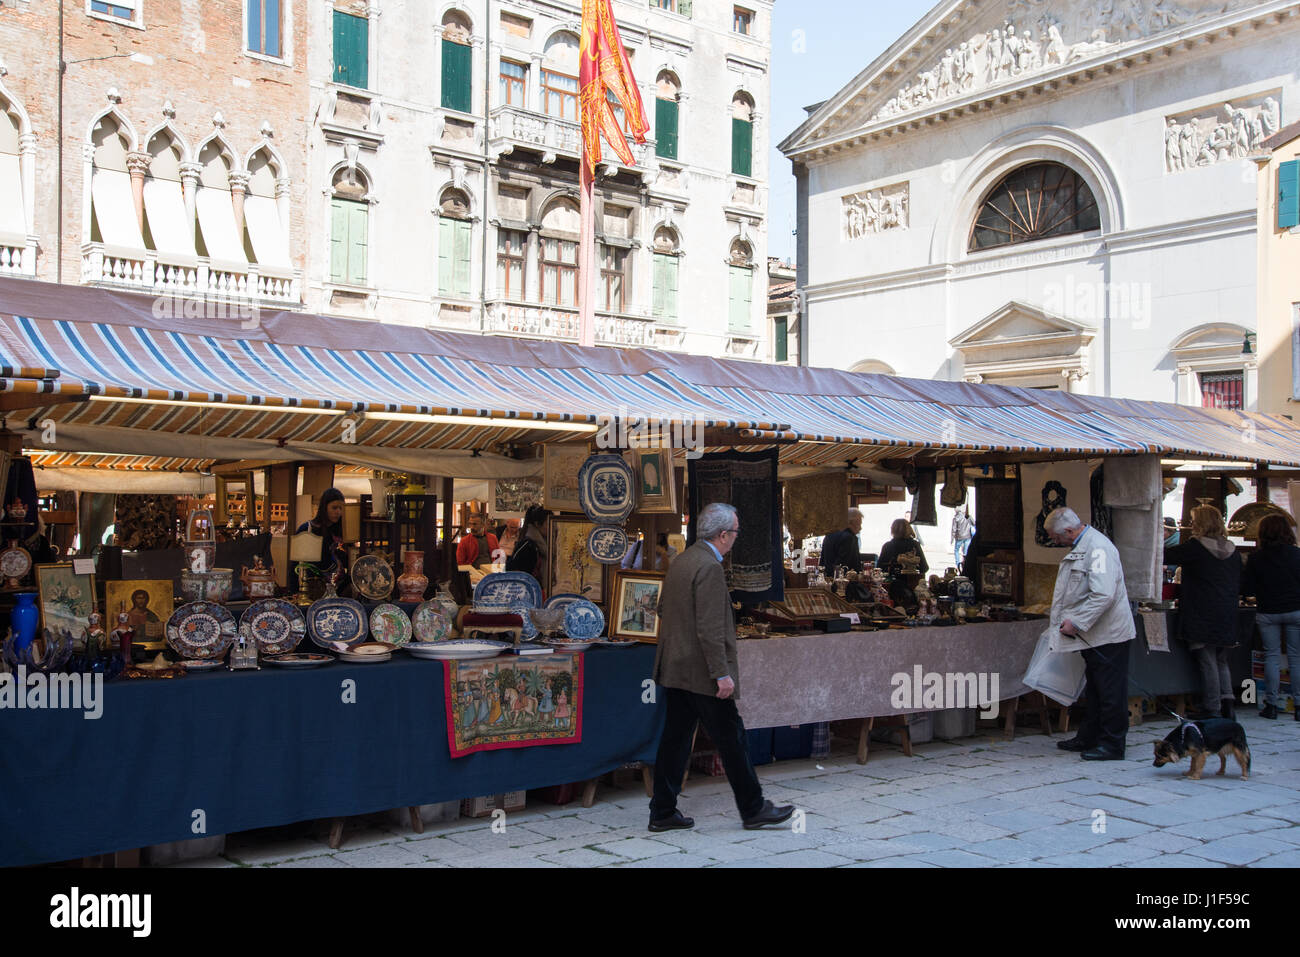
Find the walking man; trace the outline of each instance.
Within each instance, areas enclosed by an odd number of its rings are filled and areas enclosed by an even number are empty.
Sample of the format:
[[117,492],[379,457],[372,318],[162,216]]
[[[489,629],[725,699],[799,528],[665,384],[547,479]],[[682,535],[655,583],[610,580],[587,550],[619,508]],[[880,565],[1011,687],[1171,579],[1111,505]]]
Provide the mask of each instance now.
[[1081,753],[1083,760],[1123,760],[1129,718],[1127,709],[1128,643],[1136,632],[1117,549],[1103,534],[1083,523],[1072,509],[1061,507],[1049,513],[1044,522],[1045,531],[1057,545],[1071,547],[1060,563],[1050,615],[1053,636],[1050,647],[1053,652],[1082,652],[1086,677],[1085,698],[1087,714],[1075,738],[1057,743],[1060,749]]
[[747,751],[746,732],[735,703],[739,693],[739,672],[734,618],[721,561],[733,546],[740,529],[737,512],[730,504],[714,503],[702,509],[697,524],[697,540],[670,564],[660,596],[661,623],[653,675],[666,697],[666,720],[655,763],[654,795],[650,803],[649,831],[693,828],[694,822],[676,809],[697,725],[701,722],[718,750],[746,830],[784,823],[793,815],[794,806],[775,806],[765,799]]
[[971,542],[974,531],[974,526],[967,509],[963,508],[955,511],[951,532],[951,536],[953,543],[955,567],[960,571]]

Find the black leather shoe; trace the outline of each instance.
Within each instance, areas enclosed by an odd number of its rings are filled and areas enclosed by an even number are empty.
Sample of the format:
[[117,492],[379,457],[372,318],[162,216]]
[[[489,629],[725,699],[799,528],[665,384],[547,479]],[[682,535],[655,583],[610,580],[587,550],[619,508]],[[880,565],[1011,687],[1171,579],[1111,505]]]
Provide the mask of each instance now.
[[791,818],[795,810],[793,805],[774,806],[770,801],[765,801],[762,809],[755,815],[743,821],[743,828],[748,829],[757,829],[769,826],[782,824]]
[[692,829],[695,823],[693,819],[682,815],[680,811],[675,811],[671,816],[659,819],[650,818],[648,829],[653,832],[658,832],[681,829]]
[[1057,742],[1057,747],[1062,750],[1072,752],[1081,752],[1096,747],[1082,741],[1077,736],[1070,739]]
[[1272,720],[1277,720],[1278,713],[1274,705],[1266,702],[1258,714],[1262,718]]
[[1081,757],[1084,760],[1094,760],[1098,761],[1107,760],[1124,760],[1124,754],[1113,749],[1097,747],[1082,752]]

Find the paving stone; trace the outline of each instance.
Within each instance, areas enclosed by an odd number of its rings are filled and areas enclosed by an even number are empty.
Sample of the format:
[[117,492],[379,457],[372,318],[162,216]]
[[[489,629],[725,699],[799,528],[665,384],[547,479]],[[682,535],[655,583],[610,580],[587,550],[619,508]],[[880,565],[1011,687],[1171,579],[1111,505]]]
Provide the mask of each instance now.
[[827,846],[834,853],[854,861],[873,860],[890,856],[917,855],[929,852],[937,852],[948,848],[928,848],[921,844],[910,844],[905,837],[886,840],[868,840]]
[[1226,837],[1188,850],[1185,854],[1238,866],[1249,864],[1266,856],[1294,851],[1294,846],[1255,834]]
[[1025,809],[1009,810],[983,816],[980,821],[1006,830],[1012,833],[1017,833],[1060,823],[1060,819],[1053,815],[1047,815]]
[[1003,828],[976,822],[949,822],[937,824],[933,829],[939,833],[960,837],[969,842],[974,842],[995,839],[1010,836],[1010,832]]
[[909,869],[920,868],[928,868],[933,869],[940,866],[923,860],[919,857],[891,857],[878,860],[846,864],[843,868],[905,868]]
[[1080,824],[1062,824],[1021,833],[1018,838],[1037,848],[1041,848],[1040,858],[1056,853],[1069,853],[1086,850],[1106,842],[1106,836],[1092,833],[1090,825]]
[[1150,867],[1167,868],[1190,868],[1201,869],[1209,867],[1227,867],[1223,863],[1181,853],[1174,854],[1164,854],[1158,857],[1146,859],[1122,865],[1123,867],[1146,868]]
[[406,843],[374,846],[352,850],[342,849],[334,855],[336,859],[351,867],[394,867],[421,860],[422,856],[407,849]]
[[1153,830],[1132,839],[1131,843],[1141,846],[1148,847],[1163,853],[1179,852],[1191,847],[1199,846],[1202,842],[1189,837],[1182,836],[1167,830]]
[[965,844],[962,849],[1000,862],[1009,862],[1026,861],[1042,856],[1042,852],[1031,843],[1013,838],[1000,838],[995,840]]
[[635,860],[667,853],[676,853],[679,849],[672,845],[650,839],[636,837],[605,843],[594,844],[592,849],[601,852],[618,855],[623,858]]
[[1150,859],[1161,855],[1162,851],[1127,841],[1111,843],[1085,852],[1084,856],[1092,862],[1089,867],[1112,866]]
[[1300,849],[1293,850],[1275,854],[1255,862],[1250,866],[1255,867],[1278,868],[1300,868]]
[[921,860],[943,867],[983,867],[996,863],[991,858],[974,854],[958,849],[948,849],[950,850],[928,852],[920,856]]
[[1200,843],[1259,830],[1265,830],[1283,823],[1277,819],[1259,818],[1243,814],[1219,820],[1208,820],[1174,826],[1166,829],[1169,833],[1197,839]]
[[539,859],[566,867],[595,867],[624,862],[628,859],[614,855],[605,854],[586,848],[580,848],[549,855],[544,855]]
[[503,831],[493,831],[490,826],[471,831],[453,833],[446,836],[446,840],[474,848],[484,853],[495,853],[505,848],[513,848],[542,843],[551,839],[522,825],[510,825],[508,822]]
[[256,865],[333,854],[332,850],[324,843],[311,838],[302,838],[289,841],[282,841],[258,845],[231,846],[229,841],[225,854],[226,858],[239,864]]
[[716,865],[717,861],[706,856],[683,853],[667,854],[625,862],[613,866],[619,868],[701,868]]
[[546,838],[556,838],[609,833],[610,828],[585,819],[574,817],[562,817],[531,822],[521,826],[526,830]]
[[283,868],[336,868],[351,867],[343,860],[330,855],[302,858],[261,865],[266,867]]

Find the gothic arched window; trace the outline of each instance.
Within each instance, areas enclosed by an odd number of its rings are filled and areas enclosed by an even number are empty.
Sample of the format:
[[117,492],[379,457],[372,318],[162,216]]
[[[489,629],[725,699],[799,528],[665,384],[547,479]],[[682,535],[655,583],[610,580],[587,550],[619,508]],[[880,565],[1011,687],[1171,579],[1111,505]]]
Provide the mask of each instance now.
[[1073,170],[1057,163],[1043,162],[1020,167],[1007,174],[987,195],[981,205],[971,231],[968,250],[975,251],[1100,229],[1100,221],[1097,203],[1087,183]]

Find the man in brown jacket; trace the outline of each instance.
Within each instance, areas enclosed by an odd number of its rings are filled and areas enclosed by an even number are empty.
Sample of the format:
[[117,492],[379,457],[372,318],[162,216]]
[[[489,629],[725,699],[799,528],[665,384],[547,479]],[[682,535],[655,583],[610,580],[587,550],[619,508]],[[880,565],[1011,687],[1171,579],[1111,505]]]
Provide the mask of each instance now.
[[688,764],[696,726],[701,722],[717,747],[745,827],[749,830],[786,822],[794,813],[793,805],[777,807],[765,799],[747,751],[746,732],[735,703],[738,696],[739,676],[735,624],[721,561],[734,545],[739,529],[737,511],[730,505],[715,502],[702,509],[697,524],[697,541],[671,562],[661,593],[659,638],[653,676],[663,689],[666,701],[666,720],[656,757],[654,795],[650,804],[649,831],[662,831],[694,827],[694,821],[677,811],[677,801]]

